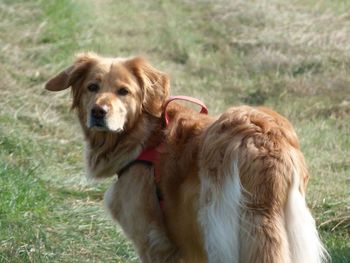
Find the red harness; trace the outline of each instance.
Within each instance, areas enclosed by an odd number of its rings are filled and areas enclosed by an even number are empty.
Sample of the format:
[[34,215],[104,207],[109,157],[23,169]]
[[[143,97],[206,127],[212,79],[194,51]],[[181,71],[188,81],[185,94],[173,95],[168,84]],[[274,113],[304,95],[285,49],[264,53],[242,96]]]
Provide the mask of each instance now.
[[[154,175],[155,181],[157,188],[157,193],[158,197],[161,207],[163,206],[163,200],[161,194],[159,190],[159,185],[161,177],[158,165],[156,165],[156,160],[158,160],[160,151],[161,144],[155,147],[147,148],[141,152],[141,153],[136,159],[136,161],[140,161],[149,163],[153,164],[154,170]],[[165,103],[163,108],[165,124],[167,127],[169,123],[169,117],[167,111],[166,112],[167,107],[172,101],[177,100],[181,100],[191,102],[200,106],[201,106],[201,110],[200,113],[207,114],[208,114],[208,110],[205,104],[200,100],[195,98],[184,96],[171,96]]]

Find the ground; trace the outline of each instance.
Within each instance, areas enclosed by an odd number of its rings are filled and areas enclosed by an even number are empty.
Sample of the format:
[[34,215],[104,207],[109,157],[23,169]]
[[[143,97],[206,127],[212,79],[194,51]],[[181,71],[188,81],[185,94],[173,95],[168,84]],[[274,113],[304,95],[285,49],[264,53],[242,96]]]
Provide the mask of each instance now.
[[172,80],[172,95],[182,94],[198,97],[205,101],[211,113],[216,114],[231,105],[249,104],[270,106],[290,119],[298,133],[311,175],[307,197],[308,203],[316,219],[320,233],[335,263],[350,261],[350,43],[350,2],[339,0],[331,1],[271,0],[249,1],[227,0],[212,1],[194,0],[152,0],[148,1],[68,0],[0,0],[0,223],[0,262],[138,262],[132,247],[115,224],[105,214],[101,200],[109,182],[97,185],[87,182],[84,176],[82,136],[76,120],[70,110],[70,93],[64,92],[55,94],[44,91],[43,85],[50,77],[70,64],[75,53],[89,50],[112,56],[144,55],[158,68],[169,73]]

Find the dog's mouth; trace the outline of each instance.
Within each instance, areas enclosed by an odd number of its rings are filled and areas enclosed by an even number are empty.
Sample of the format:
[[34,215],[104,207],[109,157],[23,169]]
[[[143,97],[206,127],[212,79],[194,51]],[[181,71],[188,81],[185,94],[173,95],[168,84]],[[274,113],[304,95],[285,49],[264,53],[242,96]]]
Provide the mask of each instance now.
[[104,131],[115,132],[117,133],[123,131],[123,129],[121,128],[113,129],[110,127],[109,127],[105,118],[95,118],[91,117],[87,124],[88,129],[94,130],[97,131]]
[[94,118],[92,116],[88,122],[88,125],[87,125],[89,129],[96,130],[108,130],[108,128],[106,122],[104,118]]

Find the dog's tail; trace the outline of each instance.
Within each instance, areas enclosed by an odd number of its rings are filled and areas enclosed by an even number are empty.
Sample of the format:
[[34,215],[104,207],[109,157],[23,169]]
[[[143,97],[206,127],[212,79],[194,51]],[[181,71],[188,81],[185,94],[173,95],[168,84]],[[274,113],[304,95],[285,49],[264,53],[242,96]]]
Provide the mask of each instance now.
[[285,223],[291,258],[291,262],[298,263],[319,263],[328,261],[329,257],[320,240],[316,227],[315,222],[306,204],[304,196],[300,191],[300,176],[296,170],[293,177],[292,184],[289,191],[287,203],[285,209]]

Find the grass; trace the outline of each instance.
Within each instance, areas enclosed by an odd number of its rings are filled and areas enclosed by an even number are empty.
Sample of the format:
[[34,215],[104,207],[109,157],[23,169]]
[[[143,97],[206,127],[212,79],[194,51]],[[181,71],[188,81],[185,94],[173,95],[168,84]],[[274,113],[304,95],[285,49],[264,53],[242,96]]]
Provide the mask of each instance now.
[[0,7],[0,146],[0,262],[138,262],[133,249],[119,229],[105,214],[101,201],[108,184],[90,185],[85,181],[82,158],[82,138],[76,121],[69,110],[69,92],[54,94],[43,91],[43,84],[49,77],[71,63],[73,54],[82,50],[92,50],[106,55],[125,56],[144,54],[159,68],[170,73],[172,80],[172,93],[192,95],[204,100],[213,114],[218,113],[231,105],[244,104],[264,104],[274,108],[289,118],[297,129],[311,174],[307,200],[316,218],[322,238],[335,263],[349,262],[350,254],[350,136],[350,51],[348,2],[339,0],[333,1],[268,0],[256,1],[186,1],[154,0],[150,1],[34,0],[2,0]]

